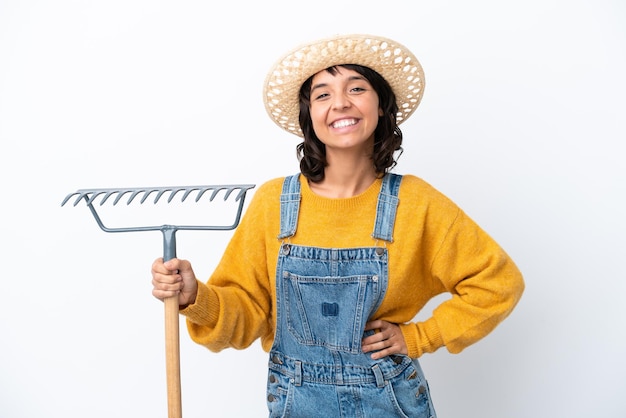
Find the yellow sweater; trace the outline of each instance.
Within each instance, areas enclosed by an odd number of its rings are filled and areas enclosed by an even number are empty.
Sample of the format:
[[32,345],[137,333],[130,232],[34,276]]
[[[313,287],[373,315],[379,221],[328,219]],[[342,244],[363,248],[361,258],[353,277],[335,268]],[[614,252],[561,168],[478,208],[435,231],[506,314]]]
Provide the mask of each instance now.
[[[373,318],[400,324],[411,357],[415,358],[444,346],[452,353],[457,353],[488,334],[512,311],[523,293],[524,285],[522,275],[514,263],[498,244],[451,201],[423,180],[411,175],[405,175],[401,183],[393,243],[386,243],[389,253],[389,284],[384,300]],[[279,248],[280,200],[283,178],[277,178],[260,186],[253,197],[219,264],[207,284],[200,282],[196,302],[183,310],[191,338],[214,352],[228,347],[245,348],[260,337],[264,350],[269,351],[273,341],[276,318],[275,275]],[[380,179],[362,194],[351,198],[331,199],[314,195],[301,175],[302,198],[296,234],[290,239],[293,244],[335,248],[363,247],[377,245],[372,236]],[[416,315],[432,297],[443,292],[451,293],[451,297],[440,304],[429,318],[422,322],[413,322]]]

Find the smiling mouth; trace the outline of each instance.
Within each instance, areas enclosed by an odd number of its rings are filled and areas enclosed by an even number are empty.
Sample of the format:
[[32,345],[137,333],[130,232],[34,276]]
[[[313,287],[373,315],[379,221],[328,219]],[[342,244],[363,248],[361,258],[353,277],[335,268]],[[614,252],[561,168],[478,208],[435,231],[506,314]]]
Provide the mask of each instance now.
[[356,119],[344,119],[337,121],[330,125],[334,128],[342,128],[354,125],[358,122]]

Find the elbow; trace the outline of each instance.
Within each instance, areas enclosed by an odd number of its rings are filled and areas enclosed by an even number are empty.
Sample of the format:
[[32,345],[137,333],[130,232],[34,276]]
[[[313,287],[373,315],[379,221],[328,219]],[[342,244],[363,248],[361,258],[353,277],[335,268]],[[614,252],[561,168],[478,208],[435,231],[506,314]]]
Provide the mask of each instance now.
[[507,305],[506,316],[516,307],[522,296],[525,290],[526,285],[523,276],[519,270],[516,268],[508,274],[508,279],[504,283],[504,288],[500,290],[504,296],[504,300],[506,301],[505,305]]

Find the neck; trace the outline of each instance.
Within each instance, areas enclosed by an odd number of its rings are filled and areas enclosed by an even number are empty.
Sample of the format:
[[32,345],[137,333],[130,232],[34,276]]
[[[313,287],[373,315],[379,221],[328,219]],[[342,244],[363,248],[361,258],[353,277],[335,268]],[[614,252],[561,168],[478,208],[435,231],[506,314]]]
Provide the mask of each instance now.
[[335,162],[330,159],[328,161],[328,165],[325,170],[325,177],[320,183],[311,183],[310,187],[313,192],[324,197],[335,198],[348,198],[358,195],[362,193],[373,184],[377,177],[375,169],[371,160],[367,157],[358,159],[349,160],[343,159],[339,162]]

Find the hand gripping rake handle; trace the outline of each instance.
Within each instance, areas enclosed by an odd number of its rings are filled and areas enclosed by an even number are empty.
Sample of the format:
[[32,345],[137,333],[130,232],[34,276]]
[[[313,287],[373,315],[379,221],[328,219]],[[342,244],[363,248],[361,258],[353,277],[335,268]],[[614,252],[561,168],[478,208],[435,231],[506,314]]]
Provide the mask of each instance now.
[[[241,216],[246,192],[255,186],[248,184],[240,185],[226,185],[175,187],[104,189],[81,189],[66,196],[61,205],[65,205],[72,197],[76,196],[73,206],[84,200],[100,228],[106,232],[162,231],[163,240],[163,257],[165,261],[176,257],[176,230],[232,230],[238,226]],[[112,228],[105,226],[94,205],[98,202],[101,206],[111,197],[114,205],[127,196],[127,205],[137,198],[142,205],[150,196],[155,195],[153,203],[157,203],[167,194],[167,204],[178,194],[182,192],[181,201],[185,201],[191,194],[195,192],[197,203],[207,192],[211,192],[208,200],[213,201],[220,191],[224,191],[224,200],[228,199],[233,192],[237,192],[235,200],[239,202],[236,215],[233,223],[229,225],[197,226],[189,225],[170,225],[127,227],[116,227]],[[165,317],[165,340],[168,406],[168,418],[182,418],[180,363],[179,310],[178,297],[174,296],[164,299]]]

